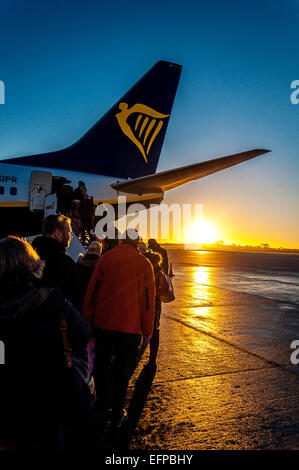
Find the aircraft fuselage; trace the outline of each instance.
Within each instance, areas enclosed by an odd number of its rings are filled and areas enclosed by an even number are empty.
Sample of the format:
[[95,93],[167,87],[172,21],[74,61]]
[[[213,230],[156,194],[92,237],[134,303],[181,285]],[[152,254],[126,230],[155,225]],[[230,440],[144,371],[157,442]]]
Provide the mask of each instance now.
[[144,203],[145,207],[149,207],[149,203],[158,203],[162,200],[161,193],[149,195],[136,195],[123,193],[114,189],[111,184],[127,180],[100,175],[50,168],[41,168],[17,165],[11,165],[7,163],[0,163],[0,237],[9,234],[30,235],[39,232],[41,228],[43,213],[30,211],[30,181],[32,172],[38,170],[45,172],[50,172],[53,177],[64,177],[70,181],[70,185],[75,189],[78,185],[78,181],[84,181],[87,189],[88,195],[93,197],[94,205],[104,204],[117,205],[119,196],[126,196],[127,206],[139,202]]

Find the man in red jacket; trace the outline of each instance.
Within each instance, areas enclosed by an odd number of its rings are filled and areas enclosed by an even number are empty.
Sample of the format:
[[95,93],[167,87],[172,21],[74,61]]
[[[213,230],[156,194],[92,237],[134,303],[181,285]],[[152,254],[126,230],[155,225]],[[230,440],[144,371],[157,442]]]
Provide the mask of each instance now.
[[127,412],[123,409],[130,375],[136,363],[138,350],[142,334],[144,343],[148,343],[152,337],[155,313],[155,282],[153,269],[151,264],[137,249],[140,238],[135,229],[128,229],[122,236],[120,244],[102,256],[96,266],[86,292],[84,304],[83,315],[94,325],[96,340],[96,355],[95,374],[97,397],[103,411],[107,411],[112,405],[112,422],[117,427],[121,427],[127,416]]

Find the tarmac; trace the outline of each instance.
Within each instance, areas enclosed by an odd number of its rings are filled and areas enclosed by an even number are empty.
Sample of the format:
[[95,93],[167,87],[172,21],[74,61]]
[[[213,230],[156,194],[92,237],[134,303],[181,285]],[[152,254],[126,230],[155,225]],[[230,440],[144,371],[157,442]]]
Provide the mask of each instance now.
[[245,450],[251,449],[284,450],[299,450],[299,383],[298,366],[291,365],[290,356],[293,351],[290,347],[291,342],[299,338],[299,315],[298,306],[254,295],[239,293],[202,282],[192,274],[193,267],[178,272],[174,280],[177,301],[163,305],[160,336],[160,347],[157,360],[157,370],[151,374],[146,373],[147,351],[135,372],[129,387],[128,402],[131,431],[128,435],[128,449],[133,451],[182,450]]
[[97,443],[97,449],[109,455],[113,452],[136,452],[234,450],[299,450],[299,366],[291,364],[290,357],[293,351],[290,346],[293,341],[299,339],[299,305],[222,288],[217,280],[217,267],[196,267],[184,252],[181,264],[175,254],[169,253],[176,263],[174,282],[176,301],[162,306],[160,341],[156,370],[150,370],[146,367],[148,356],[147,349],[132,377],[128,390],[127,405],[129,419],[119,437],[105,431]]

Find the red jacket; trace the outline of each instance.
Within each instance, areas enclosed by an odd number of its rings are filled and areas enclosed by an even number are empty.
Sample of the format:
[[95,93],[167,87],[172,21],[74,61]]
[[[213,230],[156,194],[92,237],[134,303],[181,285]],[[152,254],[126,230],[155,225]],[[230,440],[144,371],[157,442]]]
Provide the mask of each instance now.
[[129,244],[121,244],[102,256],[96,266],[87,289],[84,301],[83,315],[96,327],[103,329],[143,335],[146,336],[152,334],[155,314],[155,280],[152,265],[135,247]]

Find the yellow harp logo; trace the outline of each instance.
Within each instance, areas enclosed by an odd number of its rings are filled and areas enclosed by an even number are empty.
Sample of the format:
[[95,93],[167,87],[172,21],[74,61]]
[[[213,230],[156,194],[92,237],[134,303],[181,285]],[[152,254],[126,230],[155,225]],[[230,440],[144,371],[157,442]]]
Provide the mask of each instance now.
[[[153,143],[163,126],[163,119],[169,116],[169,114],[162,114],[147,106],[142,104],[136,104],[129,108],[127,103],[121,102],[119,105],[120,112],[115,115],[122,131],[137,147],[140,151],[146,163],[148,154]],[[129,116],[136,112],[136,118],[134,126],[134,133],[127,121]]]

